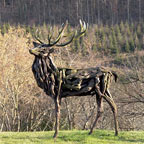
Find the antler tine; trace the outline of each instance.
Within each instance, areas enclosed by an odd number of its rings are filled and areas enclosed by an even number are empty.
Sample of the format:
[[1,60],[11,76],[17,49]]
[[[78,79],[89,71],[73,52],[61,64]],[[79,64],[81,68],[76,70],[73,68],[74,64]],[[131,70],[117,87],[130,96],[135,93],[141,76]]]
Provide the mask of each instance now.
[[75,39],[77,39],[83,36],[85,33],[87,29],[87,27],[85,21],[81,21],[81,18],[80,21],[80,30],[78,34],[76,35]]
[[56,46],[58,47],[62,47],[67,45],[71,43],[74,39],[76,35],[76,32],[75,32],[69,41],[61,44],[57,44]]
[[[68,24],[68,22],[67,20],[65,24],[62,24],[62,26],[61,30],[60,30],[58,35],[55,41],[52,43],[49,42],[48,46],[47,44],[48,47],[56,45],[56,42],[57,44],[63,35],[63,33],[66,28]],[[50,39],[51,39],[51,38],[50,37]]]
[[[34,34],[34,38],[42,44],[45,44],[35,35]],[[38,33],[38,29],[37,28],[36,33]]]
[[51,26],[49,30],[50,34],[48,34],[48,39],[49,45],[51,43],[51,39],[53,35],[54,31],[52,31],[52,27]]
[[61,44],[57,44],[56,46],[58,47],[62,47],[67,45],[71,43],[72,41],[77,39],[83,36],[85,33],[87,29],[86,23],[83,21],[83,23],[80,19],[80,31],[79,32],[75,31],[73,35],[69,41]]

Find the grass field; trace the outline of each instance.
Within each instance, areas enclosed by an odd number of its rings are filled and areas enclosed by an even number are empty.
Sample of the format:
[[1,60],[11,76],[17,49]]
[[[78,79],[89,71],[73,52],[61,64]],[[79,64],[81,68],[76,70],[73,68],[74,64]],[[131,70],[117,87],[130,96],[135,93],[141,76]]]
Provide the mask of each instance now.
[[144,144],[144,132],[142,131],[121,132],[120,131],[119,136],[114,136],[114,132],[113,131],[99,130],[93,131],[95,132],[91,135],[88,135],[88,131],[81,131],[76,130],[72,131],[60,131],[59,136],[56,140],[55,142],[52,137],[53,136],[53,132],[19,132],[21,133],[15,132],[1,132],[0,135],[0,144]]

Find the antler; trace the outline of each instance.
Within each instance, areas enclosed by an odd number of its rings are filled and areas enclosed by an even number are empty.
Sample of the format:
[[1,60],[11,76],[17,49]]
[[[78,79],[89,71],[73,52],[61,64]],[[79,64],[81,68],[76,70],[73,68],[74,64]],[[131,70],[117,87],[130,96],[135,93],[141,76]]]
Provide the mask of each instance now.
[[56,46],[60,47],[65,46],[71,43],[72,41],[77,39],[81,37],[86,33],[87,27],[84,21],[82,22],[80,19],[80,28],[79,32],[75,31],[73,35],[69,41],[61,44],[57,44]]
[[[84,21],[82,22],[80,19],[80,30],[79,31],[75,31],[69,41],[65,42],[66,43],[57,44],[63,36],[64,34],[64,32],[68,25],[68,21],[66,21],[66,23],[62,25],[62,28],[61,28],[57,37],[54,41],[55,42],[51,42],[51,41],[53,34],[49,34],[48,37],[48,41],[49,43],[44,45],[47,47],[50,47],[54,46],[61,47],[65,46],[71,43],[72,41],[77,39],[84,35],[87,29],[87,27]],[[43,42],[36,36],[34,36],[36,40],[37,40],[42,44],[44,44],[44,42]]]
[[[42,44],[44,44],[44,42],[43,42],[38,38],[39,37],[34,34],[34,36],[33,34],[34,38]],[[37,28],[36,33],[38,33],[38,29]]]
[[50,41],[52,36],[52,34],[49,40],[49,44],[46,45],[49,47],[51,47],[57,44],[63,35],[64,33],[65,28],[66,29],[68,25],[68,21],[67,20],[65,24],[62,24],[62,26],[61,30],[60,30],[58,35],[55,41],[51,43]]

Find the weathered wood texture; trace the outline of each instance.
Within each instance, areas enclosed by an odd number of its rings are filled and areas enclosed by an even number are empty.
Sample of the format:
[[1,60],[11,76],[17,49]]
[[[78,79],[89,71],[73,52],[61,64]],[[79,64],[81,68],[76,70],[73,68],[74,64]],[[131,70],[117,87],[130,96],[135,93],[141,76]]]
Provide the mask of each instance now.
[[61,98],[71,96],[77,96],[86,95],[90,94],[91,95],[95,94],[95,85],[98,85],[100,89],[101,92],[103,93],[109,88],[112,77],[113,75],[116,81],[117,77],[117,75],[113,72],[106,70],[108,69],[98,67],[94,68],[82,69],[74,69],[58,68],[55,66],[50,56],[49,57],[45,57],[41,58],[35,57],[34,64],[33,62],[32,70],[34,74],[36,80],[39,87],[43,89],[48,95],[52,97],[56,96],[58,89],[58,84],[60,80],[59,77],[61,71],[62,75],[62,79],[61,94],[60,96]]

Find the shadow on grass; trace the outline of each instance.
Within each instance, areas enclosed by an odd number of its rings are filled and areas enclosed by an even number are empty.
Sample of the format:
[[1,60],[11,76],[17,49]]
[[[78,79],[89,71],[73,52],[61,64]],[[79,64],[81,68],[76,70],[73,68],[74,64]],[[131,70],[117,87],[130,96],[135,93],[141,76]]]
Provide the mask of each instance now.
[[89,131],[71,131],[70,133],[68,132],[69,133],[65,132],[61,132],[59,137],[58,138],[66,142],[68,141],[75,142],[79,142],[84,143],[84,142],[88,140],[86,139],[99,139],[99,137],[104,136],[106,136],[100,132],[100,133],[96,131],[96,133],[95,131],[92,135],[88,135]]
[[135,132],[130,131],[132,132],[119,132],[119,135],[117,136],[114,135],[114,132],[110,131],[106,131],[104,130],[102,131],[95,131],[94,135],[93,133],[93,137],[94,137],[98,139],[102,139],[102,140],[104,139],[108,140],[121,142],[125,143],[129,142],[130,143],[135,143],[133,144],[138,143],[144,143],[144,134],[142,131],[141,133]]
[[142,138],[133,137],[135,136],[129,137],[123,136],[119,136],[118,139],[120,141],[125,142],[138,143],[144,143],[144,138],[140,137]]
[[82,142],[80,143],[87,141],[87,139],[91,139],[97,141],[95,140],[104,141],[110,141],[126,143],[144,143],[144,135],[142,135],[140,136],[139,134],[131,132],[121,132],[120,131],[119,136],[115,136],[114,133],[115,132],[102,130],[95,130],[93,134],[89,135],[88,134],[89,131],[73,131],[66,133],[68,132],[61,132],[59,137],[58,138],[66,142],[68,141],[75,142]]

